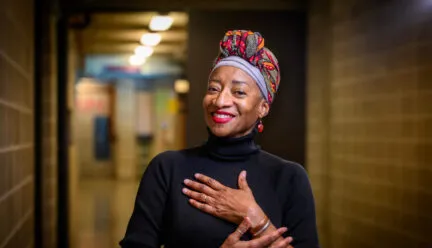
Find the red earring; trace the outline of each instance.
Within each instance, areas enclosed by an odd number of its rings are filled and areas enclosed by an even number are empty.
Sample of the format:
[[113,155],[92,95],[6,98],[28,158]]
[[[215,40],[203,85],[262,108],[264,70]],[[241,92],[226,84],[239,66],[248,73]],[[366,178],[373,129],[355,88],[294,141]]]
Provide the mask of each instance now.
[[258,132],[262,133],[264,129],[264,124],[263,126],[262,120],[260,120],[258,126]]

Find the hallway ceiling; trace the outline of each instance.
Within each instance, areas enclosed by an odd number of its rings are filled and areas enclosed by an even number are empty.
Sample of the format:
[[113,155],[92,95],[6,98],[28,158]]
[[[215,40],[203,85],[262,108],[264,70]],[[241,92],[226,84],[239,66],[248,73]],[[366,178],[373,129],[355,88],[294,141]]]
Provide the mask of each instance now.
[[[140,39],[142,35],[149,32],[148,26],[153,15],[158,15],[158,12],[129,12],[123,13],[110,12],[106,13],[96,13],[91,15],[89,19],[89,23],[84,29],[78,30],[78,42],[82,54],[89,55],[132,55],[136,47],[140,45]],[[170,12],[169,14],[174,20],[173,24],[169,30],[160,32],[162,39],[160,43],[154,47],[154,52],[152,56],[164,57],[168,57],[175,60],[183,61],[186,56],[188,14],[181,12]]]
[[[173,25],[168,31],[160,32],[162,39],[161,43],[155,47],[153,56],[160,57],[168,57],[182,63],[185,61],[187,52],[188,22],[188,15],[189,11],[210,10],[291,10],[303,11],[306,9],[307,1],[301,0],[274,0],[260,1],[250,4],[250,0],[161,0],[153,1],[131,0],[59,0],[62,9],[71,14],[69,17],[78,17],[89,16],[89,22],[84,29],[78,29],[78,35],[77,40],[80,45],[80,50],[83,55],[130,55],[134,53],[134,49],[140,44],[139,41],[142,35],[148,31],[148,25],[152,16],[158,14],[154,11],[177,10],[181,12],[169,12],[174,19]],[[155,12],[137,12],[137,10],[152,10]],[[80,20],[78,25],[82,25]],[[94,13],[89,15],[85,13]]]
[[62,9],[71,12],[94,11],[124,11],[139,10],[178,11],[201,10],[205,9],[218,10],[299,10],[306,10],[308,0],[275,0],[257,1],[253,3],[249,0],[166,0],[149,1],[137,0],[59,0]]

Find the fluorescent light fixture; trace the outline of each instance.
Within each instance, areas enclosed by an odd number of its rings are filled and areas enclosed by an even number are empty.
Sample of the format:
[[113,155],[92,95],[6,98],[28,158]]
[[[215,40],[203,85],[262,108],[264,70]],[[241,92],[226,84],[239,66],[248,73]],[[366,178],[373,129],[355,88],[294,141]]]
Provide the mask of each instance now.
[[174,86],[175,92],[182,94],[189,92],[189,81],[184,79],[179,79],[175,81]]
[[135,54],[135,55],[130,56],[129,61],[129,63],[133,66],[138,66],[142,65],[146,62],[146,58]]
[[149,26],[150,30],[155,31],[165,31],[169,29],[173,23],[173,18],[167,15],[160,15],[158,16],[153,16],[151,19]]
[[145,33],[141,38],[141,42],[143,45],[150,46],[155,46],[159,44],[161,40],[161,35],[157,33]]
[[138,46],[135,50],[135,54],[142,57],[148,57],[152,55],[154,51],[152,47],[148,46]]

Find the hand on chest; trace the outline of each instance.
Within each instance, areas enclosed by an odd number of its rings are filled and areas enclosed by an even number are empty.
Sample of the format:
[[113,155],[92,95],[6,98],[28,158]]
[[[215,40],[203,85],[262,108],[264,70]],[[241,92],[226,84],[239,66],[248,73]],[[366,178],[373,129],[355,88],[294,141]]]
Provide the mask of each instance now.
[[[247,183],[253,195],[255,202],[260,206],[275,225],[280,225],[282,216],[282,208],[274,181],[266,172],[253,170],[239,166],[221,167],[214,168],[202,167],[190,175],[185,175],[185,178],[203,185],[195,188],[189,183],[185,184],[181,183],[172,188],[176,191],[171,193],[182,195],[171,210],[174,217],[173,222],[175,229],[184,231],[187,233],[199,233],[202,235],[209,235],[214,238],[218,234],[224,237],[233,231],[237,225],[236,218],[230,221],[224,220],[213,215],[204,210],[210,206],[220,206],[219,201],[224,201],[229,200],[244,207],[249,204],[247,197],[243,197],[239,183],[239,175],[242,170],[249,169],[247,175]],[[219,187],[228,187],[234,190],[231,194],[225,194],[223,198],[218,199],[219,196],[208,194],[200,190],[203,186],[212,188],[212,184],[205,184],[210,178],[215,180],[220,186],[211,189],[217,191]],[[194,176],[195,172],[208,176],[199,180]],[[182,188],[192,189],[189,194],[182,194]],[[190,199],[196,199],[197,204],[191,204]],[[191,194],[192,190],[195,193]],[[226,199],[227,197],[232,199]]]

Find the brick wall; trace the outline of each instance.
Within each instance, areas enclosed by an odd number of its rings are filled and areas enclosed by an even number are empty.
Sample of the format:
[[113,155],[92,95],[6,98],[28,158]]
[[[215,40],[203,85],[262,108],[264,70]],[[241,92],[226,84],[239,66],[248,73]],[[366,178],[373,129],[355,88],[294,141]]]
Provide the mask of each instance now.
[[34,214],[34,172],[33,151],[34,147],[33,132],[33,14],[33,0],[18,0],[16,1],[2,1],[0,12],[0,135],[0,248],[32,247],[34,242],[33,226]]
[[40,65],[41,75],[39,88],[41,87],[39,98],[42,102],[41,115],[41,136],[40,145],[42,150],[41,163],[41,188],[42,234],[42,243],[41,247],[46,248],[50,248],[57,247],[57,238],[56,234],[57,224],[57,101],[56,97],[57,93],[56,66],[56,53],[55,20],[53,16],[46,12],[42,17],[41,39],[43,39],[40,56]]
[[308,118],[307,162],[317,201],[318,220],[323,247],[339,248],[350,247],[430,247],[429,235],[432,228],[432,215],[427,214],[432,207],[432,170],[430,166],[432,159],[432,76],[432,6],[429,1],[395,1],[334,0],[330,1],[311,1],[309,29]]
[[55,71],[54,42],[54,19],[50,19],[49,14],[45,15],[38,38],[42,39],[41,58],[36,58],[41,66],[37,69],[42,71],[40,81],[36,82],[41,94],[36,97],[41,97],[41,125],[42,137],[39,144],[35,144],[34,135],[35,109],[34,102],[34,71],[34,9],[32,0],[20,0],[3,2],[0,12],[0,172],[0,248],[11,247],[17,248],[34,247],[34,219],[35,214],[34,195],[35,189],[34,152],[35,146],[41,145],[42,170],[41,175],[42,207],[41,211],[43,243],[42,247],[55,247],[56,199],[56,146]]
[[330,66],[331,45],[332,39],[330,30],[330,0],[323,0],[321,1],[315,1],[310,7],[308,45],[308,53],[309,55],[307,68],[307,104],[306,151],[306,164],[313,187],[316,202],[317,220],[317,224],[320,236],[320,242],[323,247],[331,247],[326,245],[329,239],[329,224],[327,211],[328,209],[329,178],[328,180],[330,147],[329,146],[329,115],[330,111],[329,104]]

